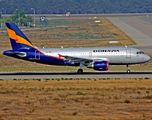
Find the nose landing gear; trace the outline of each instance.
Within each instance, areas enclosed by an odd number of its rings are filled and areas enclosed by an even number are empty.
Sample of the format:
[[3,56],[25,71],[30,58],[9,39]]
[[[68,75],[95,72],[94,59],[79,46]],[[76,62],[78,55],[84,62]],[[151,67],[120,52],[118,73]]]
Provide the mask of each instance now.
[[128,75],[130,73],[129,66],[130,65],[126,65],[127,69],[127,70]]

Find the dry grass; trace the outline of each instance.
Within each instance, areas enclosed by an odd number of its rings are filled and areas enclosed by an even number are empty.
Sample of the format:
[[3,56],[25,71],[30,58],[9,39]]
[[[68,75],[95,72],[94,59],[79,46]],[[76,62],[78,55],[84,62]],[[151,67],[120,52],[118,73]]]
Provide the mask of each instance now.
[[[119,41],[119,44],[114,45],[116,46],[120,45],[118,46],[131,45],[136,43],[128,36],[110,22],[106,19],[105,18],[101,18],[100,20],[103,25],[104,26],[98,26],[99,23],[95,23],[95,19],[90,19],[84,18],[86,19],[57,19],[49,20],[48,23],[48,28],[45,28],[33,30],[24,30],[23,33],[30,39],[32,43],[38,47],[43,47],[47,48],[54,47],[62,47],[60,46],[69,47],[87,47],[108,46],[112,46],[107,43],[112,40],[116,41],[115,40]],[[0,49],[5,48],[11,48],[8,36],[6,32],[0,32]],[[55,27],[57,26],[62,26],[60,27]]]
[[56,120],[60,119],[65,120],[70,119],[97,120],[102,119],[106,120],[115,119],[121,120],[124,119],[140,119],[138,120],[147,119],[152,119],[151,110],[152,112],[152,84],[151,79],[91,79],[93,80],[88,79],[84,80],[85,79],[71,79],[69,80],[58,79],[56,80],[24,80],[12,80],[0,81],[0,117],[7,119],[36,119],[36,120],[40,119],[47,120],[51,119]]

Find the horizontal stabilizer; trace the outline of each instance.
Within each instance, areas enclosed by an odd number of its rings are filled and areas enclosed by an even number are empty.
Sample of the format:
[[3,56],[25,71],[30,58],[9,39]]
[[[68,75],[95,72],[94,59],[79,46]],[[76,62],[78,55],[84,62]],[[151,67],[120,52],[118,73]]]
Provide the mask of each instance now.
[[9,50],[7,51],[6,51],[2,54],[7,55],[11,56],[10,55],[12,56],[16,55],[14,56],[25,57],[27,56],[26,52],[17,51]]

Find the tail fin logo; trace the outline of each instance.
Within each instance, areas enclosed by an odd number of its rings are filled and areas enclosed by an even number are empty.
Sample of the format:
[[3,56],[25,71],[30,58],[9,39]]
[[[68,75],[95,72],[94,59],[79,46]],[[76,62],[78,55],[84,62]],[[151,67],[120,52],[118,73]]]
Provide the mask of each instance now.
[[30,40],[27,40],[24,38],[16,34],[16,31],[12,28],[7,27],[8,34],[10,39],[13,40],[14,40],[15,43],[17,43],[30,46],[30,47],[35,48],[29,41]]

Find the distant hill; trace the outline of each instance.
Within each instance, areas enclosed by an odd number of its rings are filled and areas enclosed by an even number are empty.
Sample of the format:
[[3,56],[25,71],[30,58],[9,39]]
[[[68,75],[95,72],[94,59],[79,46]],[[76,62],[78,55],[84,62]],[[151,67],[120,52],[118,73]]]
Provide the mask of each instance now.
[[36,14],[64,14],[67,12],[69,12],[73,14],[82,14],[86,13],[91,14],[112,13],[152,13],[152,0],[0,0],[0,10],[9,14],[13,13],[17,8],[21,8],[23,11],[24,9],[27,14],[34,12],[30,9],[33,8],[34,8],[36,12]]

